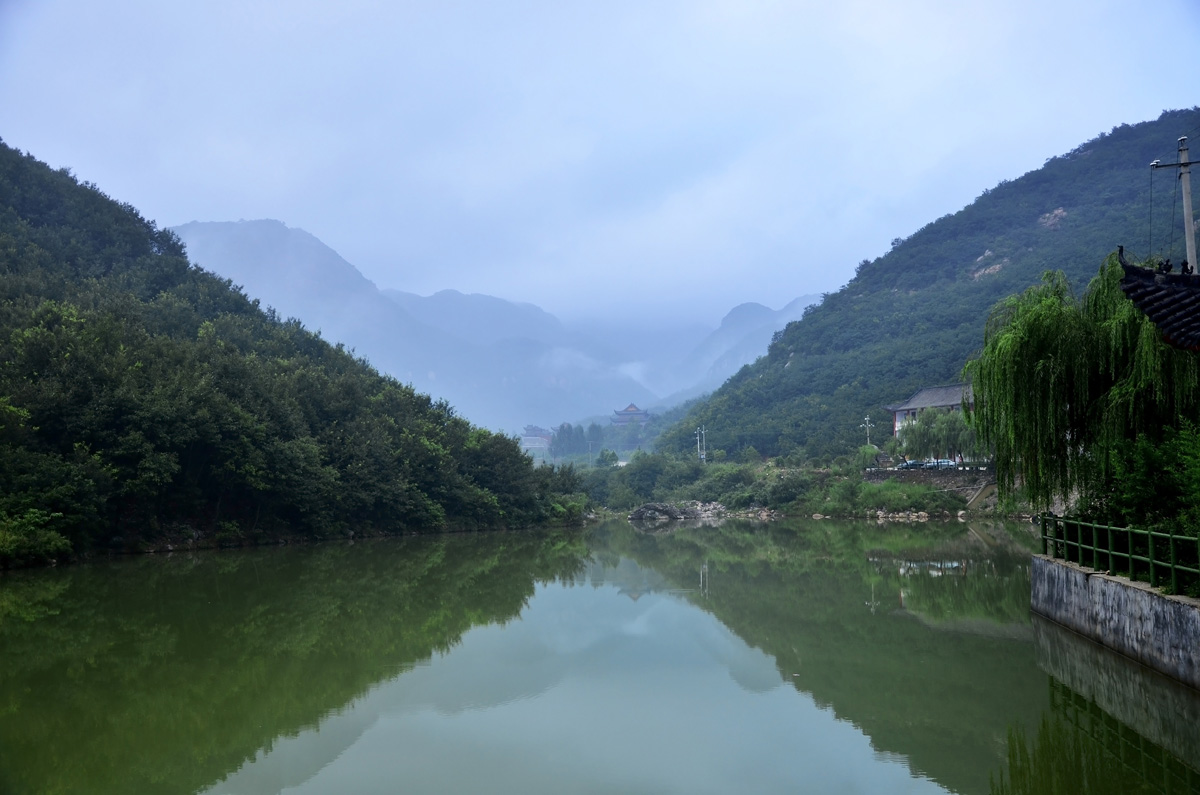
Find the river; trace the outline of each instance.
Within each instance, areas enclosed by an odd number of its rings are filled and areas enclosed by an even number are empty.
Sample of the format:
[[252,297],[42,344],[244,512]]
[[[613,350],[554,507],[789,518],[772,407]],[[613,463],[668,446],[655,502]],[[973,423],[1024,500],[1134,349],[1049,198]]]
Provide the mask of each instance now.
[[1200,696],[1029,615],[1029,527],[1003,523],[900,525],[825,520],[640,528],[614,521],[582,530],[452,535],[123,558],[0,576],[0,793],[391,793],[396,792],[797,793],[1200,792]]

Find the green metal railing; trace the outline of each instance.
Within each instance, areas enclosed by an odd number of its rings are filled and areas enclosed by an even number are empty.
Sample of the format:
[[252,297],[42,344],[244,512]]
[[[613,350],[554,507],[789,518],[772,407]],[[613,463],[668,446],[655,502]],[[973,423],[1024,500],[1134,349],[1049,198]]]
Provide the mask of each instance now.
[[1164,587],[1176,594],[1195,592],[1200,586],[1200,537],[1132,528],[1120,528],[1049,515],[1041,515],[1042,554],[1115,574],[1121,574],[1135,580],[1148,581],[1152,587]]

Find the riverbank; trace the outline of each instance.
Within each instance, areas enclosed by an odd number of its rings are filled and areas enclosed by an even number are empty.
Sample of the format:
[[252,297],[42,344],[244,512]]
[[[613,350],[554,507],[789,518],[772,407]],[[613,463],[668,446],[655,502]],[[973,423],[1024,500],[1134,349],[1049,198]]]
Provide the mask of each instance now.
[[1130,580],[1069,562],[1038,554],[1032,558],[1031,608],[1034,612],[1191,687],[1200,690],[1200,600],[1184,596],[1162,594],[1148,584]]

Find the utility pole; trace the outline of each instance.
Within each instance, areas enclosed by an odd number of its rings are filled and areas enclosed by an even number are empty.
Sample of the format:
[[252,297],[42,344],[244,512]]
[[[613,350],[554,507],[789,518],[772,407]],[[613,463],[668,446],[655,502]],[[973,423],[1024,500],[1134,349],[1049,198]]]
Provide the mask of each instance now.
[[1180,177],[1182,186],[1186,247],[1188,262],[1194,273],[1197,266],[1194,223],[1190,187],[1190,167],[1186,135],[1178,139],[1179,146],[1178,151],[1180,167]]
[[705,463],[706,459],[706,429],[702,426],[698,426],[695,432],[697,443],[698,457],[701,463]]
[[1195,232],[1190,186],[1190,163],[1186,136],[1178,138],[1178,162],[1163,164],[1156,160],[1151,163],[1151,168],[1178,168],[1182,188],[1186,253],[1188,265],[1193,269],[1193,274],[1198,274],[1197,268]]
[[870,445],[870,429],[874,427],[874,423],[871,423],[869,415],[864,418],[864,422],[859,427],[866,430],[867,445]]

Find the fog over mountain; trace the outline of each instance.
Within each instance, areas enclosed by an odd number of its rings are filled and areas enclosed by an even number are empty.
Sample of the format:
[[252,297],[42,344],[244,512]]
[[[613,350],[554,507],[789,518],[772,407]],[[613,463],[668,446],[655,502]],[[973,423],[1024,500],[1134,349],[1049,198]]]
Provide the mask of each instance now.
[[516,434],[527,424],[549,426],[601,417],[632,402],[644,408],[662,408],[710,390],[765,351],[773,333],[800,315],[817,296],[799,297],[777,312],[754,302],[736,307],[715,327],[702,323],[605,321],[568,325],[535,305],[446,289],[429,296],[378,288],[336,252],[309,233],[272,220],[230,222],[193,222],[174,228],[186,245],[191,261],[230,280],[284,318],[295,317],[330,341],[343,343],[387,373],[449,403],[474,423]]

